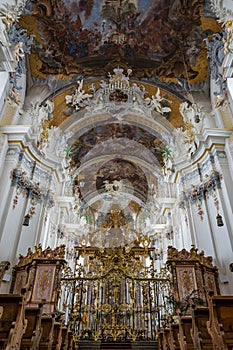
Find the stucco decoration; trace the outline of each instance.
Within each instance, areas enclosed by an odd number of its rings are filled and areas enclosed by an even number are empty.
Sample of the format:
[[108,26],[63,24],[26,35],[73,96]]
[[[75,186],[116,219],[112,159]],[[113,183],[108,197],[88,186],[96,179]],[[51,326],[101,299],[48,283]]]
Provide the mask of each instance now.
[[[226,23],[227,21],[231,21],[233,18],[233,10],[229,5],[227,8],[227,2],[223,3],[223,0],[210,0],[210,6],[212,10],[216,15],[221,23]],[[229,4],[230,6],[230,1]]]
[[225,108],[227,104],[227,83],[221,72],[221,69],[225,54],[224,51],[224,43],[227,39],[227,35],[225,30],[221,30],[223,32],[215,34],[211,40],[205,38],[205,41],[208,53],[207,55],[210,61],[210,65],[211,77],[215,82],[219,89],[219,90],[214,92],[215,96],[216,96],[215,101],[215,108]]
[[91,97],[92,97],[92,94],[85,93],[85,92],[83,89],[83,80],[78,80],[77,85],[78,83],[78,88],[75,88],[73,93],[70,95],[66,95],[65,100],[66,98],[66,104],[75,109],[76,110],[78,110],[86,105],[86,100]]
[[34,205],[38,203],[43,203],[44,207],[50,208],[54,206],[55,205],[53,196],[50,190],[40,187],[40,183],[36,183],[30,179],[27,173],[23,171],[19,168],[14,168],[16,169],[13,169],[10,175],[11,179],[11,184],[16,187],[16,195],[13,201],[13,207],[14,209],[17,204],[19,195],[25,196],[29,198],[30,198],[32,204]]
[[31,104],[31,109],[29,113],[30,113],[32,122],[32,128],[33,132],[38,133],[42,132],[41,131],[41,129],[45,120],[51,120],[53,116],[54,103],[52,101],[48,100],[42,104],[38,102],[34,103],[33,101]]
[[189,161],[194,154],[197,148],[197,146],[195,140],[195,130],[193,124],[190,122],[186,122],[184,126],[185,127],[178,128],[174,130],[175,142],[177,146],[177,147],[174,151],[175,158],[176,157],[185,156]]
[[29,36],[27,35],[27,31],[23,29],[18,27],[15,21],[11,26],[10,24],[7,31],[7,35],[9,42],[10,47],[12,56],[12,66],[10,75],[9,79],[10,85],[9,94],[8,92],[7,100],[11,106],[19,106],[21,103],[21,97],[20,90],[23,90],[20,81],[21,76],[26,73],[26,66],[25,55],[30,53],[31,46],[33,41],[34,37],[33,35]]
[[78,88],[75,88],[72,94],[65,97],[67,105],[71,107],[70,111],[65,113],[71,113],[75,110],[85,107],[87,112],[83,114],[85,118],[99,113],[106,113],[118,120],[122,120],[127,115],[131,113],[136,114],[142,114],[150,118],[155,118],[154,111],[163,115],[171,111],[170,105],[170,101],[163,96],[161,96],[161,92],[158,87],[156,93],[150,97],[145,97],[146,93],[144,88],[135,83],[130,83],[130,75],[132,72],[131,68],[127,70],[127,75],[124,74],[124,69],[118,67],[113,69],[113,75],[108,73],[109,77],[108,81],[101,81],[100,88],[96,88],[94,84],[90,87],[91,95],[83,90],[83,80],[78,82]]
[[186,123],[191,123],[194,127],[196,133],[199,134],[201,133],[205,116],[203,109],[203,106],[201,106],[196,103],[190,103],[186,101],[185,101],[180,104],[180,112],[183,118],[185,124]]
[[20,17],[20,16],[24,10],[25,6],[27,0],[15,0],[14,3],[15,4],[1,3],[0,6],[0,18],[1,18],[6,30],[8,30],[13,24],[18,22]]

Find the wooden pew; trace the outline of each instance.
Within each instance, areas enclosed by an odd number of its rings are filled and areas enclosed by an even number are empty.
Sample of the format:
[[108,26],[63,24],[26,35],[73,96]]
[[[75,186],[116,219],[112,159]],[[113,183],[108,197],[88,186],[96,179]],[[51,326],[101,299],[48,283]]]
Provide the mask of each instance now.
[[27,325],[27,321],[25,318],[25,299],[24,295],[8,294],[0,294],[0,316],[1,314],[0,323],[0,349],[10,349],[19,350],[22,337],[25,331]]
[[175,350],[175,347],[173,335],[171,328],[170,326],[167,330],[168,330],[168,332],[166,336],[167,340],[167,345],[169,350]]
[[168,350],[169,348],[169,328],[167,328],[164,324],[158,331],[158,349],[161,350]]
[[52,350],[53,335],[55,319],[55,316],[53,315],[45,316],[47,315],[42,315],[41,320],[41,324],[42,332],[39,344],[39,350]]
[[66,326],[62,326],[62,336],[61,349],[64,350],[68,350],[68,328]]
[[162,336],[163,336],[162,332],[160,328],[158,328],[157,333],[158,348],[158,350],[163,350],[162,345]]
[[180,349],[180,345],[178,340],[179,324],[169,323],[169,327],[165,327],[165,326],[159,329],[157,333],[158,345],[158,349],[161,350],[178,350]]
[[54,324],[53,335],[52,350],[59,350],[61,349],[62,341],[62,323],[60,322],[55,322]]
[[39,307],[26,307],[25,312],[25,317],[27,321],[27,326],[24,334],[22,338],[21,343],[20,350],[36,350],[39,348],[39,344],[42,333],[41,322],[42,310],[43,304],[40,304]]
[[190,316],[184,316],[180,315],[179,318],[179,331],[178,338],[181,350],[196,350],[194,347],[193,341],[191,335],[192,321],[192,317]]
[[191,313],[192,317],[192,324],[191,335],[192,337],[195,350],[213,350],[213,344],[212,339],[207,329],[207,323],[209,319],[209,308],[207,307],[198,307],[194,305],[192,305],[192,309]]
[[178,340],[179,328],[179,324],[177,323],[171,323],[169,328],[170,332],[169,342],[170,350],[178,350],[180,349],[179,338]]
[[177,350],[180,348],[178,340],[178,336],[179,326],[178,324],[174,324],[170,321],[168,321],[169,326],[162,329],[161,330],[161,335],[160,346],[162,350]]
[[168,327],[167,327],[163,329],[163,334],[164,332],[163,337],[163,350],[169,349],[169,341],[170,331]]
[[207,328],[210,335],[212,339],[214,345],[214,349],[229,350],[233,350],[233,296],[213,296],[213,293],[209,293],[208,299],[209,315],[209,320],[207,323]]
[[73,332],[72,331],[68,331],[68,348],[66,349],[70,350],[73,350],[74,343],[73,338]]

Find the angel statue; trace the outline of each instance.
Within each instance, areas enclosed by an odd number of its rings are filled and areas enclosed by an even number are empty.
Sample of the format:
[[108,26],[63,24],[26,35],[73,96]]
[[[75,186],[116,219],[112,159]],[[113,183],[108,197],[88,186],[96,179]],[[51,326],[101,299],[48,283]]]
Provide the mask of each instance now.
[[158,88],[156,94],[151,96],[153,97],[151,99],[146,97],[145,101],[147,102],[147,106],[152,109],[163,115],[163,114],[171,112],[171,108],[168,106],[164,106],[164,103],[171,103],[171,101],[160,95],[160,88]]
[[83,105],[84,100],[85,100],[93,96],[92,94],[86,93],[83,89],[82,91],[83,85],[83,79],[80,81],[78,81],[78,88],[76,89],[75,90],[73,94],[65,96],[66,102],[66,104],[70,105],[71,107],[75,107],[76,110],[79,110]]

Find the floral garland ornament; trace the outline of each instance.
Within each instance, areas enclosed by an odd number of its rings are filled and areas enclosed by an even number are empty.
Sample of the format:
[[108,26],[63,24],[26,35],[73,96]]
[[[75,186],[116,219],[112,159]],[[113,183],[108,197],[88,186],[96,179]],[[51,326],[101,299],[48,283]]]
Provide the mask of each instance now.
[[13,200],[13,209],[16,209],[15,208],[18,203],[18,196],[22,194],[24,196],[31,199],[31,203],[34,207],[37,203],[43,203],[43,205],[47,208],[52,208],[55,204],[54,199],[50,190],[43,189],[40,187],[40,183],[36,183],[29,179],[26,172],[22,171],[20,168],[16,168],[11,172],[10,177],[12,180],[11,182],[12,186],[16,186],[16,194]]
[[191,189],[182,192],[182,196],[179,202],[179,208],[185,209],[189,204],[196,204],[198,209],[197,213],[202,221],[204,217],[204,212],[202,208],[202,204],[203,200],[207,200],[211,195],[214,199],[214,204],[217,209],[217,222],[218,226],[224,226],[221,222],[222,216],[218,213],[219,207],[219,203],[218,199],[216,195],[216,189],[221,189],[221,184],[222,174],[214,170],[210,174],[205,175],[205,180],[198,185],[192,185]]
[[202,222],[204,218],[204,212],[201,206],[202,205],[198,205],[198,209],[197,213],[199,216],[201,220]]

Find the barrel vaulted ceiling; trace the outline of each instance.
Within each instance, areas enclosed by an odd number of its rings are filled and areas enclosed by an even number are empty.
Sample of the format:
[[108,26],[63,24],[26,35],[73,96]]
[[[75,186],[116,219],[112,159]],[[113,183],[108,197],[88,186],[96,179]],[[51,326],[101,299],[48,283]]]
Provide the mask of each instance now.
[[[220,29],[206,2],[199,0],[43,0],[33,0],[28,2],[19,23],[34,39],[28,59],[30,78],[34,85],[44,84],[49,86],[50,92],[47,97],[54,103],[53,117],[46,125],[48,129],[59,127],[67,136],[66,152],[70,159],[68,166],[74,195],[78,196],[82,206],[94,215],[99,212],[99,226],[112,225],[108,221],[112,212],[117,211],[123,213],[117,225],[125,225],[124,217],[129,221],[142,210],[148,210],[152,196],[158,196],[158,188],[163,186],[165,160],[172,159],[177,150],[175,130],[184,128],[184,122],[179,110],[180,104],[189,95],[189,86],[203,86],[208,78],[208,60],[204,39],[210,37]],[[79,101],[74,102],[74,97],[79,97]],[[169,169],[171,178],[173,169]]]

